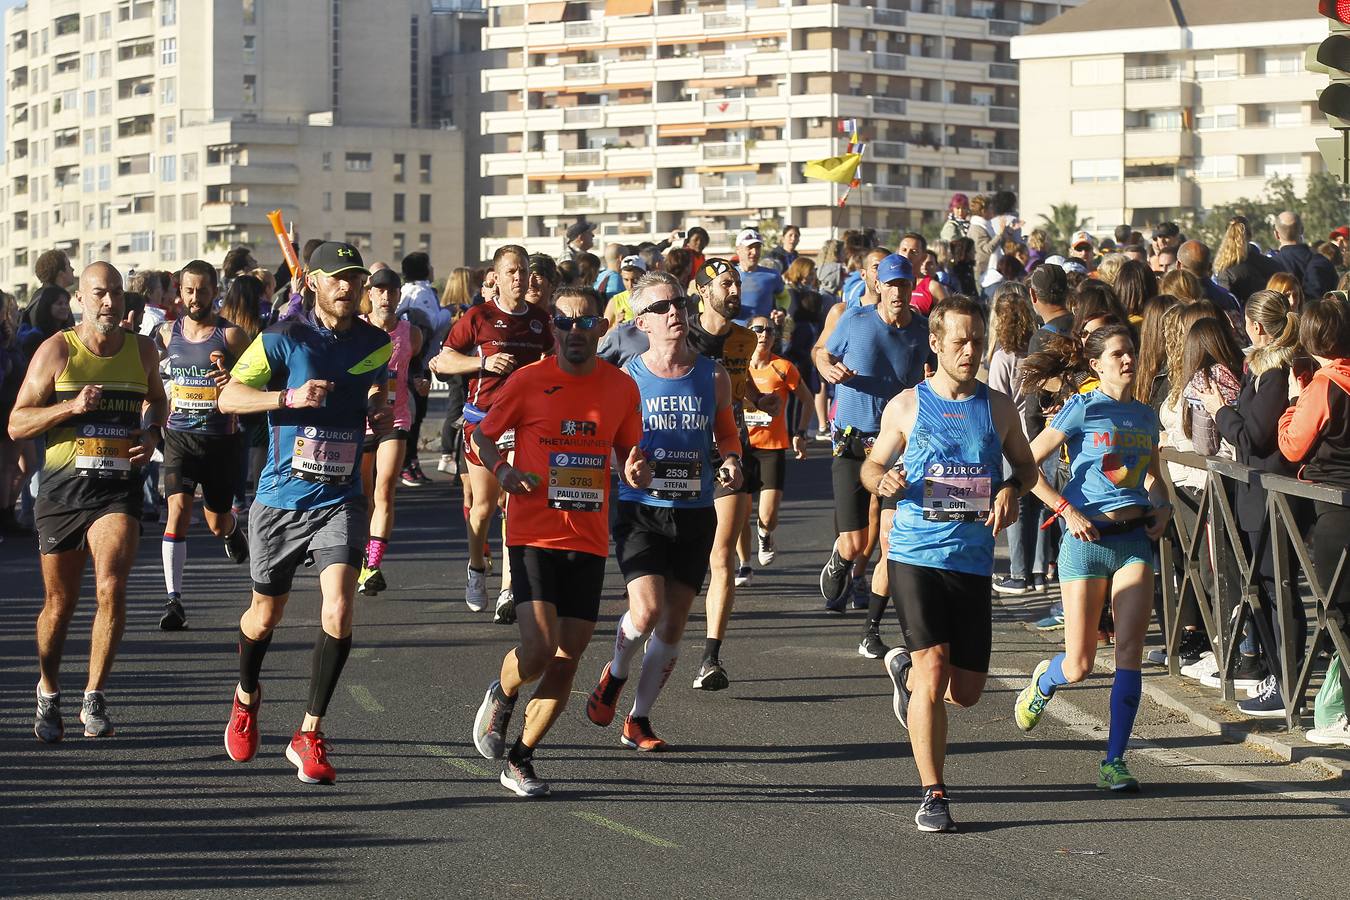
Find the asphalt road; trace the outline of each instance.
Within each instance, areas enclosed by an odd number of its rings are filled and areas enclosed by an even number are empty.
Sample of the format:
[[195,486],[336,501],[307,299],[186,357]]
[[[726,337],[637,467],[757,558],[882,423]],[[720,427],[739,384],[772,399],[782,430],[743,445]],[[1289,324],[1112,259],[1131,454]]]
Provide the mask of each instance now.
[[303,574],[266,662],[262,749],[252,764],[232,764],[223,753],[222,734],[236,673],[234,639],[249,583],[198,523],[192,531],[186,588],[191,630],[171,635],[156,630],[162,587],[157,528],[149,525],[132,581],[128,629],[107,695],[119,733],[101,742],[81,737],[75,720],[87,649],[89,602],[76,619],[66,657],[67,741],[43,746],[31,737],[35,659],[31,627],[42,597],[35,550],[14,539],[0,546],[0,811],[0,895],[343,896],[586,897],[1344,897],[1350,793],[1316,774],[1213,739],[1145,698],[1129,760],[1146,790],[1136,796],[1107,796],[1095,789],[1110,688],[1105,677],[1060,694],[1032,737],[1016,731],[1010,708],[1024,677],[1054,645],[1021,625],[1045,607],[1046,597],[996,609],[994,677],[982,704],[954,714],[947,777],[962,835],[916,833],[917,774],[890,705],[890,685],[880,664],[855,655],[862,613],[824,614],[814,581],[829,544],[828,463],[818,458],[792,466],[778,561],[741,594],[723,655],[734,682],[729,692],[705,695],[689,688],[704,633],[700,609],[673,679],[652,715],[671,752],[639,756],[584,719],[584,697],[603,664],[622,605],[617,567],[611,562],[602,622],[570,707],[535,761],[556,792],[546,801],[521,801],[498,785],[496,766],[478,757],[469,741],[473,713],[515,632],[467,610],[461,598],[465,554],[458,491],[448,484],[399,491],[400,520],[385,567],[393,589],[359,608],[355,647],[326,722],[339,781],[334,787],[304,786],[281,754],[303,708],[317,616],[316,578]]

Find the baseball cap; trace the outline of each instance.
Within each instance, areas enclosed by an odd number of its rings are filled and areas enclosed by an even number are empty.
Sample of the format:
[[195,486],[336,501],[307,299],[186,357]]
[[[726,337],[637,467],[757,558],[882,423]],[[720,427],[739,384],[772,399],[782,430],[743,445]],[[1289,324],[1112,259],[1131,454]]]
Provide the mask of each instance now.
[[1061,262],[1060,267],[1065,273],[1072,272],[1084,275],[1088,275],[1088,270],[1081,260],[1073,259],[1069,259]]
[[351,244],[329,241],[322,244],[314,250],[309,261],[309,270],[331,276],[354,270],[358,270],[369,276],[369,270],[365,268],[360,252]]
[[630,255],[623,258],[621,265],[621,269],[633,269],[642,272],[648,271],[647,263],[639,255]]
[[557,283],[557,267],[552,257],[546,254],[538,253],[528,256],[528,272],[541,275],[551,283]]
[[1330,232],[1329,239],[1333,239],[1338,236],[1350,240],[1350,227],[1346,226],[1341,226],[1334,229]]
[[1059,266],[1054,265],[1042,264],[1033,269],[1030,279],[1030,287],[1042,298],[1056,304],[1062,303],[1067,294],[1068,286],[1064,263]]
[[892,253],[880,261],[877,271],[877,279],[879,283],[888,283],[898,280],[913,280],[912,266],[907,258],[898,254]]
[[1090,247],[1094,246],[1095,242],[1092,236],[1087,231],[1078,231],[1073,234],[1070,242],[1070,246],[1075,249],[1085,244]]
[[763,243],[763,239],[759,231],[754,228],[744,228],[737,234],[736,246],[746,246]]
[[584,221],[579,221],[568,227],[566,234],[568,241],[573,240],[585,233],[595,229],[594,224]]
[[372,273],[368,284],[372,287],[380,287],[389,289],[397,292],[401,287],[401,279],[398,273],[391,268],[386,267],[378,270]]
[[695,275],[695,281],[698,286],[705,286],[722,274],[732,269],[730,263],[720,258],[707,259],[704,264]]

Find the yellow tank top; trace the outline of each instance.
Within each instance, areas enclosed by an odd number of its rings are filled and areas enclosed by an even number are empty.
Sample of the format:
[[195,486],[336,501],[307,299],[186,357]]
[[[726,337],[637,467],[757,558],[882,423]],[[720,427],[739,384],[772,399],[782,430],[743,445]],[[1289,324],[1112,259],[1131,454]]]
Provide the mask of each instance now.
[[630,298],[631,291],[625,290],[614,296],[613,301],[617,312],[619,316],[619,324],[630,321],[635,318],[631,305]]
[[147,376],[135,335],[127,334],[119,351],[110,357],[97,356],[86,347],[74,329],[66,329],[61,333],[68,347],[68,362],[56,380],[54,402],[59,403],[75,398],[86,385],[102,386],[99,408],[69,419],[48,432],[40,496],[68,508],[91,508],[124,496],[133,482],[138,493],[139,473],[133,472],[129,454],[134,442],[133,431],[141,426],[143,405],[148,388]]

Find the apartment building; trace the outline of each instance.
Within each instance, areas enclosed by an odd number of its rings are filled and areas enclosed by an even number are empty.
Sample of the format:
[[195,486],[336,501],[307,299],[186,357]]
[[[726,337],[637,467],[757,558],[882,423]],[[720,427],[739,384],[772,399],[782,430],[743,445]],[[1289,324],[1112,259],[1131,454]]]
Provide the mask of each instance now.
[[1308,175],[1324,168],[1314,140],[1330,133],[1315,101],[1327,78],[1304,71],[1304,50],[1327,37],[1328,27],[1312,2],[1287,4],[1258,0],[1093,0],[1013,40],[1011,53],[1021,66],[1021,110],[1021,196],[1023,216],[1034,222],[1054,204],[1075,203],[1090,227],[1105,233],[1121,222],[1143,226],[1260,193],[1271,176],[1291,176],[1301,192]]
[[483,18],[480,3],[449,0],[283,0],[31,0],[5,14],[6,159],[0,182],[0,286],[23,293],[34,283],[30,265],[46,248],[64,248],[78,265],[105,258],[124,270],[172,267],[199,256],[218,262],[230,246],[251,245],[261,260],[280,263],[280,253],[265,214],[279,207],[301,236],[349,240],[373,259],[395,259],[416,248],[431,250],[445,265],[463,262],[477,215],[466,199],[466,121],[477,121],[479,93],[466,85],[461,59],[475,57]]
[[[738,227],[771,218],[804,226],[803,247],[817,247],[837,220],[840,229],[865,225],[890,233],[944,215],[951,192],[1016,187],[1019,138],[1017,70],[1009,55],[1009,38],[1077,4],[1078,0],[888,0],[840,2],[805,0],[572,0],[565,2],[488,1],[484,47],[505,57],[481,79],[491,110],[483,116],[483,131],[496,138],[495,151],[482,157],[483,213],[490,235],[481,252],[508,238],[540,251],[559,252],[567,226],[581,218],[599,225],[599,239],[635,242],[697,224],[711,231],[714,248],[725,249]],[[801,163],[843,153],[847,139],[837,122],[857,118],[867,145],[861,187],[837,217],[841,186],[801,178]]]

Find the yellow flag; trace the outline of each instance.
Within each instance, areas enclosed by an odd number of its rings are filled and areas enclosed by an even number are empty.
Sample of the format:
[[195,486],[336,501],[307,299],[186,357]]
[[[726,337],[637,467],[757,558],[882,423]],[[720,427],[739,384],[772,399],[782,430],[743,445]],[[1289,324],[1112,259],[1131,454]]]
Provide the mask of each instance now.
[[861,158],[861,154],[851,153],[842,156],[808,162],[804,164],[802,171],[804,178],[822,180],[843,184],[851,183]]

